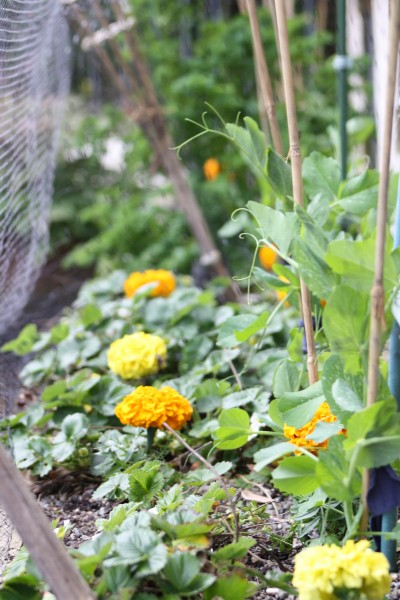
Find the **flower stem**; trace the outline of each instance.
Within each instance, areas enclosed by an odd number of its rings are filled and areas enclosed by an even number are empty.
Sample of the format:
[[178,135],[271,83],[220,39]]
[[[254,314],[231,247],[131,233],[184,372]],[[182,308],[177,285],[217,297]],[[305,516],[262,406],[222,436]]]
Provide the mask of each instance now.
[[235,528],[235,541],[238,541],[239,537],[239,521],[238,516],[235,505],[232,499],[228,489],[224,480],[222,477],[210,462],[208,461],[199,453],[193,448],[173,429],[166,423],[164,421],[163,426],[166,429],[186,448],[200,461],[217,477],[220,482],[222,487],[225,492],[232,514],[234,522]]
[[153,444],[156,432],[157,432],[157,428],[153,427],[149,427],[147,430],[147,451],[148,453],[151,451]]

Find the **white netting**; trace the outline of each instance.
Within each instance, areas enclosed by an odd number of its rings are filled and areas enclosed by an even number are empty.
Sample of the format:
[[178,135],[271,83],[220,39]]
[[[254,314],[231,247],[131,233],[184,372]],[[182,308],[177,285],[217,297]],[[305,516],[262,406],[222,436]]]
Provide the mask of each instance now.
[[[46,254],[48,242],[48,221],[54,171],[56,140],[61,120],[64,98],[69,88],[70,70],[70,50],[68,29],[62,15],[62,8],[58,0],[0,0],[0,333],[8,328],[16,319],[30,296]],[[0,361],[0,420],[9,414],[11,400],[15,399],[17,387],[12,365],[3,354]],[[4,511],[0,506],[0,575],[20,544]],[[0,441],[7,441],[7,431]]]
[[48,218],[54,170],[56,140],[61,119],[63,101],[69,87],[69,73],[70,51],[68,30],[62,15],[62,7],[58,0],[0,0],[0,332],[10,325],[26,303],[33,288],[46,253],[48,241]]

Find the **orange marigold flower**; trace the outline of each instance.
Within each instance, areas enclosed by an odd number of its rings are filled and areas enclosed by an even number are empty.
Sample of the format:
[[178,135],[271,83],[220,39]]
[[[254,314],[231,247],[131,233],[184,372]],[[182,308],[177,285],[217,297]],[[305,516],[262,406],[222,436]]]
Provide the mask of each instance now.
[[122,338],[115,341],[110,345],[107,355],[108,363],[109,368],[115,373],[125,379],[136,379],[156,372],[164,366],[166,358],[167,352],[166,344],[162,338],[158,336],[141,332],[137,332],[130,335],[126,335]]
[[324,299],[320,299],[320,305],[322,308],[326,308],[325,307],[327,303],[328,302]]
[[259,250],[258,254],[260,262],[264,269],[270,271],[272,270],[272,266],[276,263],[278,259],[278,255],[273,248],[266,246],[262,246]]
[[307,449],[313,450],[327,447],[328,443],[328,439],[320,443],[315,442],[311,439],[306,439],[314,430],[319,421],[330,423],[337,420],[335,415],[333,415],[327,402],[323,402],[320,406],[311,420],[299,429],[289,426],[285,424],[283,434],[289,439],[292,444],[299,447],[303,447]]
[[[286,291],[282,291],[285,289],[283,288],[281,289],[275,290],[275,294],[279,302],[280,302],[286,298],[288,296],[287,295]],[[281,275],[280,274],[279,279],[285,283],[289,284],[290,282],[287,278]],[[289,302],[285,302],[285,306],[289,306],[290,304]]]
[[156,270],[147,270],[143,272],[135,272],[131,273],[124,283],[124,289],[125,295],[129,298],[133,296],[139,288],[150,283],[158,283],[151,292],[151,296],[155,297],[159,296],[166,297],[170,295],[176,288],[176,280],[173,274],[169,271],[161,269]]
[[122,424],[140,427],[148,428],[152,427],[162,429],[163,423],[167,423],[172,429],[176,430],[181,429],[186,422],[191,418],[193,410],[187,399],[182,396],[173,388],[166,386],[159,390],[151,386],[139,386],[130,394],[125,397],[122,402],[117,405],[114,412]]
[[221,167],[219,162],[216,158],[210,158],[205,161],[205,162],[203,166],[203,171],[206,179],[210,181],[215,180],[218,176],[221,171]]

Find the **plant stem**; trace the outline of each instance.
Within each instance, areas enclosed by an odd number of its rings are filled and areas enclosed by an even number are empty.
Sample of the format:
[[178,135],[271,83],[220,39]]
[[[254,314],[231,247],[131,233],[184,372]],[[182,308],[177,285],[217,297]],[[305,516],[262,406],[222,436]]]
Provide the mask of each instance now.
[[168,424],[164,422],[163,427],[169,431],[182,445],[186,448],[215,475],[220,482],[222,487],[225,492],[232,514],[234,520],[235,528],[234,537],[237,542],[239,538],[239,521],[238,516],[235,505],[232,499],[223,477],[219,474],[212,464],[208,461],[199,453],[187,443],[181,435],[177,433],[177,431],[171,428]]
[[157,432],[157,428],[153,427],[149,427],[147,430],[147,451],[148,453],[151,451],[153,444],[156,432]]
[[[282,62],[282,73],[289,133],[292,170],[293,194],[295,204],[303,205],[302,168],[301,153],[297,121],[294,86],[290,53],[288,32],[287,28],[285,6],[285,2],[281,0],[275,0],[275,4],[278,30],[278,40]],[[310,385],[314,383],[318,380],[318,361],[316,353],[312,317],[311,302],[309,290],[302,279],[300,279],[300,294],[307,349],[307,366],[309,381]]]
[[262,115],[265,112],[268,118],[269,125],[275,151],[282,156],[283,154],[283,146],[278,124],[275,106],[275,103],[271,79],[263,48],[263,46],[257,14],[255,0],[246,0],[246,6],[249,18],[252,40],[256,74],[259,84],[261,97],[262,111]]

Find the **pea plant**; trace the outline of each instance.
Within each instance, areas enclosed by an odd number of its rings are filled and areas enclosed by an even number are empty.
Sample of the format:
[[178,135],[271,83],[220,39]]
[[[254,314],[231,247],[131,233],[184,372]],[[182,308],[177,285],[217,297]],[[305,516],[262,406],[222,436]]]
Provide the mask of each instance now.
[[[204,114],[199,135],[214,133],[225,137],[236,146],[260,187],[260,202],[249,201],[222,230],[222,235],[248,236],[254,241],[254,256],[249,272],[237,273],[238,282],[250,293],[245,304],[219,302],[223,282],[214,279],[203,291],[193,286],[189,277],[183,276],[161,296],[151,282],[124,296],[128,274],[121,271],[85,283],[74,305],[52,329],[41,333],[31,324],[2,350],[34,355],[20,374],[25,385],[41,389],[39,400],[1,424],[11,428],[17,465],[42,479],[57,467],[90,472],[100,480],[94,496],[116,502],[108,519],[98,519],[96,536],[72,552],[78,565],[99,598],[151,600],[158,597],[248,598],[264,587],[277,587],[295,594],[290,574],[258,568],[256,548],[261,538],[271,552],[278,548],[292,552],[294,541],[349,542],[358,535],[362,506],[360,502],[362,469],[389,465],[398,469],[400,416],[387,384],[387,362],[382,354],[378,403],[365,407],[371,285],[372,281],[378,173],[367,168],[342,182],[337,161],[313,151],[303,162],[303,180],[307,201],[304,208],[293,205],[289,164],[270,149],[253,119],[222,124],[221,131],[211,130]],[[271,528],[269,509],[243,497],[243,488],[254,484],[273,487],[291,498],[291,528],[281,537]],[[298,297],[300,277],[311,291],[319,380],[308,385],[304,336]],[[398,310],[396,304],[400,258],[389,235],[385,256],[385,322],[382,352]],[[24,585],[33,599],[46,588],[26,553],[22,550],[6,574],[4,588],[15,593]],[[145,414],[145,397],[162,397],[186,407],[184,417],[170,421],[180,426],[163,427],[169,413]],[[125,357],[125,348],[147,337],[156,338],[162,361],[148,355],[148,346],[139,357]],[[261,267],[259,249],[270,247],[267,269]],[[130,403],[133,397],[143,403],[134,414]],[[145,395],[144,388],[161,391]]]

